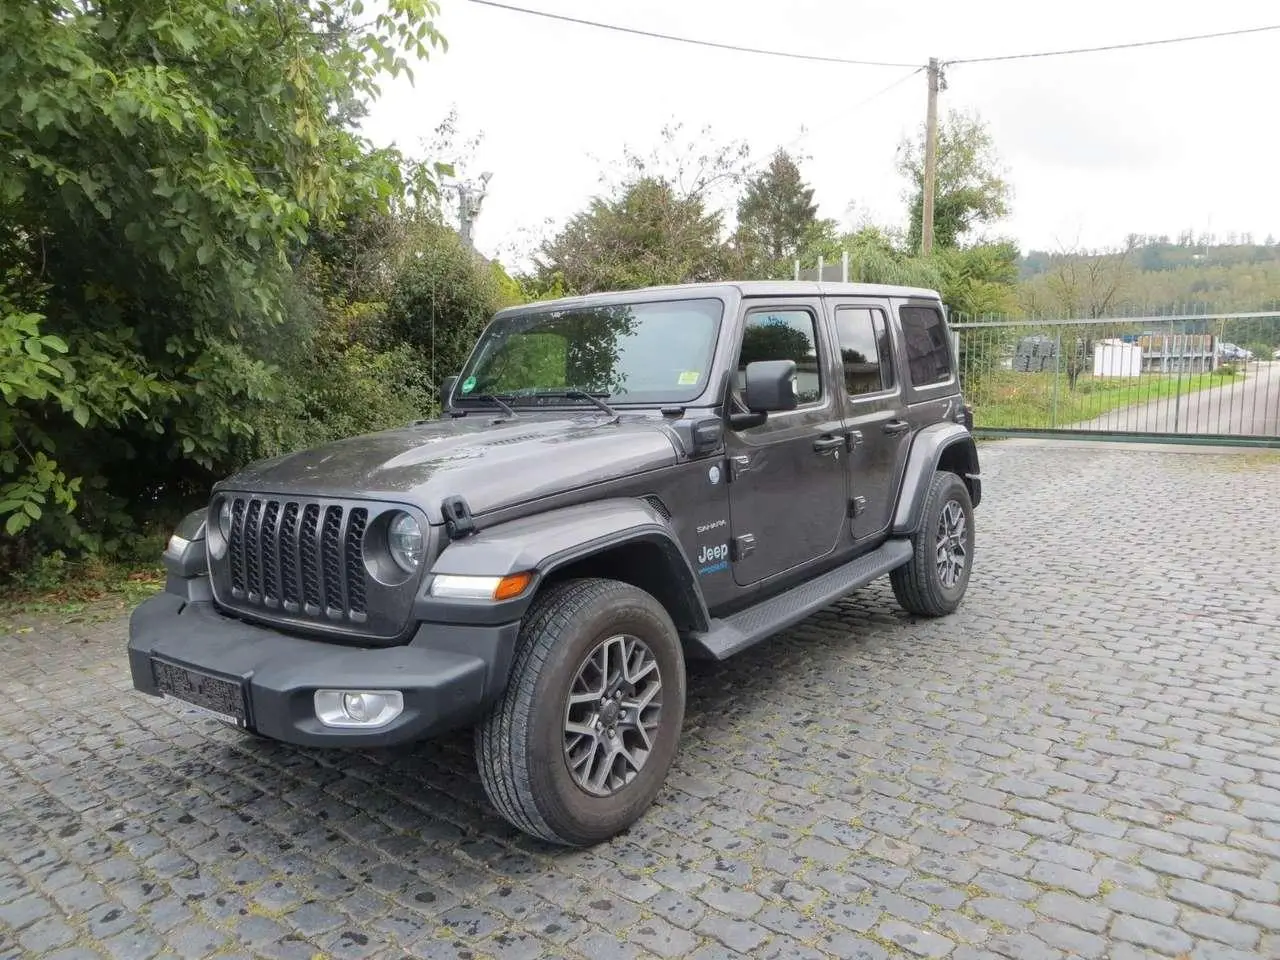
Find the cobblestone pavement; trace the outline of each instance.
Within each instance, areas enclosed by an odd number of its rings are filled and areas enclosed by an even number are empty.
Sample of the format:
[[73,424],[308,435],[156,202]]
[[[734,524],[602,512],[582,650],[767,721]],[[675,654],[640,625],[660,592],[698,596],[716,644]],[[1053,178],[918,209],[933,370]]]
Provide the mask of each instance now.
[[914,622],[897,610],[886,584],[877,584],[730,663],[694,668],[684,747],[660,804],[626,837],[584,853],[543,848],[504,826],[483,802],[465,737],[402,751],[339,755],[258,742],[130,691],[123,653],[126,623],[0,626],[0,957],[553,957],[974,958],[1280,958],[1280,599],[1274,550],[1280,459],[1253,454],[1200,455],[1005,444],[983,446],[986,500],[979,511],[977,569],[962,611],[940,622]]

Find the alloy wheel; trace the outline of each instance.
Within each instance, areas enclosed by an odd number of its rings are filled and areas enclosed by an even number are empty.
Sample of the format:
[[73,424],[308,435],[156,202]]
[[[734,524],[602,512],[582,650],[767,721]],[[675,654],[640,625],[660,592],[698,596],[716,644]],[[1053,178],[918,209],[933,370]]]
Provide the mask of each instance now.
[[953,589],[962,577],[968,562],[967,525],[967,518],[963,509],[959,502],[953,499],[945,504],[940,515],[936,540],[936,560],[940,583],[947,589]]
[[566,702],[564,729],[564,757],[574,780],[581,789],[596,797],[610,797],[637,777],[653,749],[654,734],[660,724],[662,708],[662,679],[656,658],[650,648],[636,636],[614,635],[596,645],[576,671]]

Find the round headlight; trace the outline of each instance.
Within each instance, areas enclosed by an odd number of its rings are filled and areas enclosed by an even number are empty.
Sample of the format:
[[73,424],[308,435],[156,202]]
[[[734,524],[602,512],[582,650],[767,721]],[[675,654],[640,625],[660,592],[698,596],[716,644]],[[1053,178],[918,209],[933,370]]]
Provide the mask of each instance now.
[[393,559],[405,572],[412,573],[418,570],[425,558],[425,544],[421,528],[417,521],[407,513],[399,513],[390,524],[388,532],[388,546]]
[[230,540],[232,529],[232,507],[230,499],[223,499],[220,506],[218,520],[219,530],[225,540]]

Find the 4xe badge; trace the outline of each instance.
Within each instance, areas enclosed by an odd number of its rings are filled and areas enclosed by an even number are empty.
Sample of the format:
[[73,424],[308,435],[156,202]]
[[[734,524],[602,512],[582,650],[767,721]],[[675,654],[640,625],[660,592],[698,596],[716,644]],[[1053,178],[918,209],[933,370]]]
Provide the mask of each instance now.
[[729,547],[727,543],[723,543],[716,545],[703,545],[696,561],[699,565],[699,575],[706,575],[724,570],[728,568]]

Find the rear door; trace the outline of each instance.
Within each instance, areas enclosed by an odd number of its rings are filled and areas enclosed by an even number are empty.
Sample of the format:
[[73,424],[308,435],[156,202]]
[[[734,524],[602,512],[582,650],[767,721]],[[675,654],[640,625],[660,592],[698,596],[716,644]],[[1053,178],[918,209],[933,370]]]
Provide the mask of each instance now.
[[897,352],[892,333],[891,310],[888,300],[861,298],[832,298],[829,304],[838,343],[850,453],[847,464],[850,481],[852,536],[857,542],[873,540],[888,528],[900,477],[905,465],[911,435],[902,385],[896,367]]

